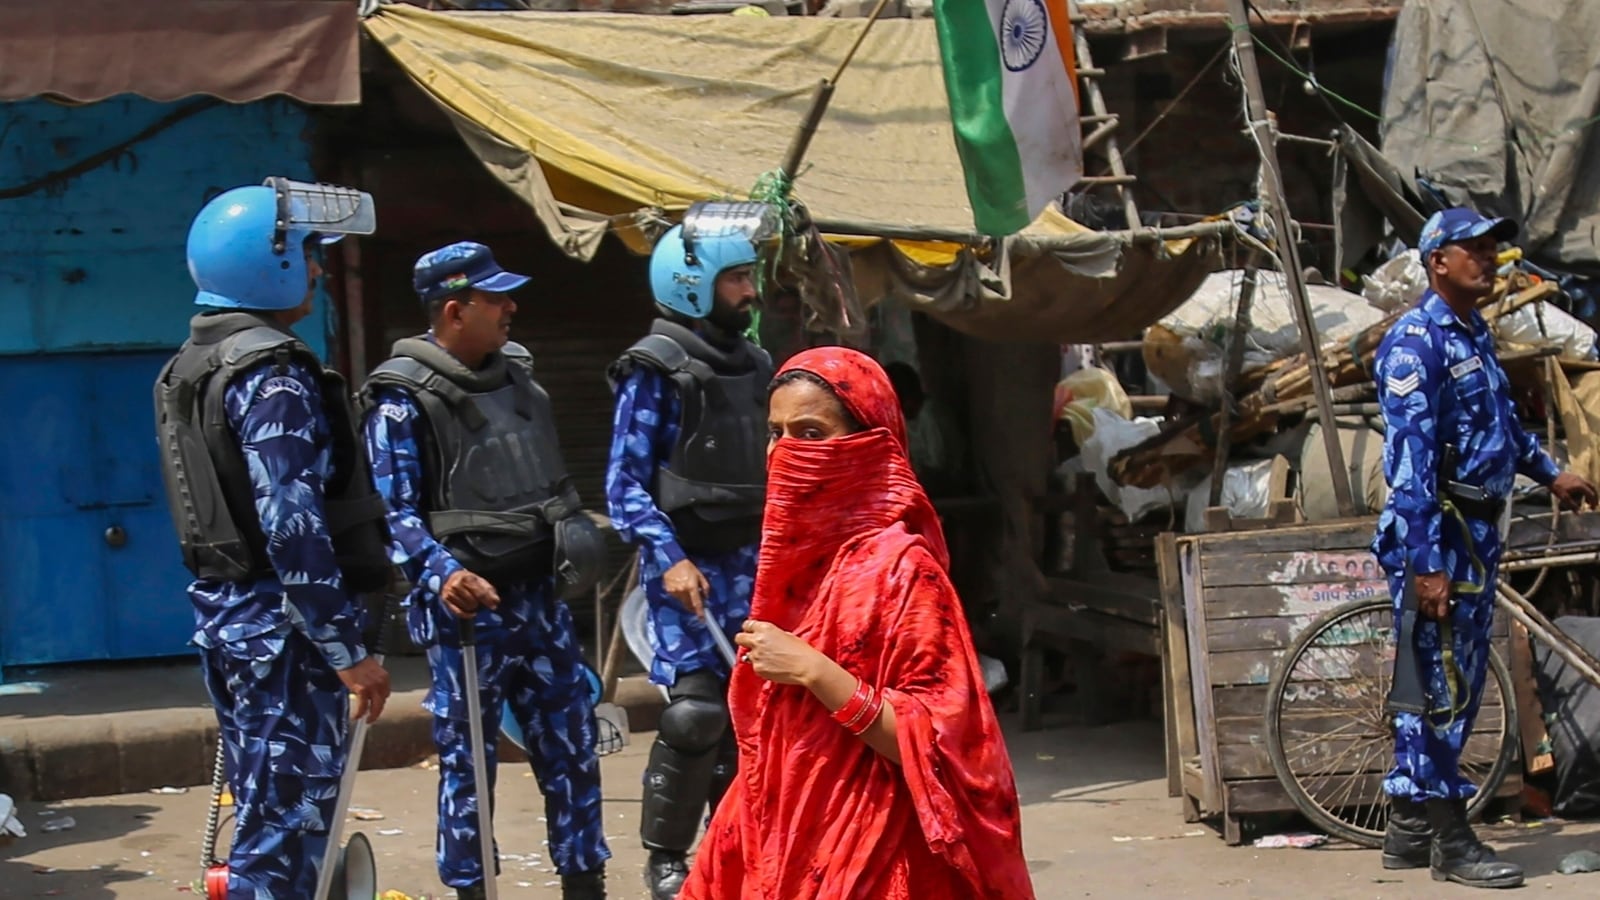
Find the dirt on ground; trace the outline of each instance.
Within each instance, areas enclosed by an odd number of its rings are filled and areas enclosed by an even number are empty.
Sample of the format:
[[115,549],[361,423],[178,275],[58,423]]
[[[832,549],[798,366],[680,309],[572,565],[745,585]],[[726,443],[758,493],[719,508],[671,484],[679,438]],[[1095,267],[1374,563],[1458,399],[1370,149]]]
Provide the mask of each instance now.
[[[1008,738],[1023,806],[1025,848],[1039,899],[1098,897],[1361,898],[1469,896],[1469,889],[1434,883],[1426,871],[1384,872],[1375,852],[1334,842],[1315,849],[1227,848],[1214,826],[1183,823],[1178,801],[1167,797],[1159,725],[1143,722],[1095,728],[1062,728],[1024,734],[1011,727]],[[0,898],[66,897],[75,900],[159,900],[193,894],[209,791],[196,787],[180,793],[145,793],[22,806],[21,817],[30,834],[0,852]],[[426,763],[418,767],[362,773],[353,805],[365,819],[346,826],[363,832],[375,847],[381,889],[414,898],[453,896],[438,883],[433,860],[437,771]],[[497,828],[503,855],[500,895],[510,899],[559,898],[559,882],[548,861],[540,795],[526,765],[508,763],[502,768]],[[1593,897],[1600,893],[1600,874],[1566,876],[1555,873],[1560,858],[1577,849],[1600,849],[1600,824],[1546,822],[1501,825],[1483,830],[1504,855],[1529,869],[1528,891],[1551,897]],[[608,840],[615,856],[609,868],[609,896],[622,900],[644,898],[642,870],[644,855],[637,836],[640,776],[652,734],[637,734],[628,748],[603,760]],[[72,828],[45,831],[70,816]],[[1303,827],[1284,819],[1281,829]]]

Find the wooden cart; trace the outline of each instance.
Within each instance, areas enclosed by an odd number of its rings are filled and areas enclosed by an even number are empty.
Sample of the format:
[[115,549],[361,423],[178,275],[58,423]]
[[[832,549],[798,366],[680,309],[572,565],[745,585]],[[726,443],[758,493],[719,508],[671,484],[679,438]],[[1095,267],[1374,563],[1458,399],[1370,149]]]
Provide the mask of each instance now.
[[[1351,600],[1389,597],[1388,586],[1369,549],[1377,519],[1366,519],[1185,536],[1164,534],[1158,542],[1164,660],[1164,688],[1169,794],[1182,798],[1186,822],[1219,815],[1228,844],[1241,843],[1243,822],[1248,816],[1296,811],[1272,766],[1265,733],[1268,687],[1287,649],[1323,614]],[[1499,696],[1488,690],[1478,727],[1500,727]],[[1522,791],[1520,766],[1513,766],[1495,796],[1516,796]],[[1493,640],[1503,658],[1510,658],[1504,615],[1497,616]],[[1380,771],[1350,777],[1382,776]]]

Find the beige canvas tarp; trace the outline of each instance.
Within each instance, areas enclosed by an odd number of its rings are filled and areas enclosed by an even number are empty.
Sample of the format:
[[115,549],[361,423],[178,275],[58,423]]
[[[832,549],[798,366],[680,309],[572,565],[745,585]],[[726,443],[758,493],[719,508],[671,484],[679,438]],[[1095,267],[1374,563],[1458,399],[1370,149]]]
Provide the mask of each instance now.
[[[433,13],[405,5],[386,5],[366,21],[367,30],[453,119],[464,139],[490,170],[533,207],[557,244],[575,258],[590,259],[608,230],[642,253],[653,223],[699,199],[747,196],[761,175],[776,169],[819,81],[832,73],[861,30],[860,21],[804,17],[590,15],[569,13]],[[1023,234],[992,245],[971,235],[971,213],[952,136],[933,23],[925,19],[879,21],[849,66],[807,155],[795,192],[821,227],[848,249],[862,303],[898,297],[968,332],[996,339],[1087,341],[1128,336],[1181,303],[1217,262],[1217,237],[1167,241],[1094,233],[1056,213],[1046,213]]]

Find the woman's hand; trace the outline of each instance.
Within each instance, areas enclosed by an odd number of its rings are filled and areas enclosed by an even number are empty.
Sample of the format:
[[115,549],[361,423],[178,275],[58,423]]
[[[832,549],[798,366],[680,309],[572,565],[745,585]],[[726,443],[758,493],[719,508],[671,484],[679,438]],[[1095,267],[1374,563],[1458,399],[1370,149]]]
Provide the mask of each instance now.
[[740,633],[733,640],[742,650],[739,656],[740,661],[750,664],[757,675],[776,683],[810,687],[828,660],[808,643],[768,622],[753,620],[746,620]]
[[[806,687],[830,714],[845,706],[856,690],[858,679],[833,660],[798,637],[764,621],[746,620],[742,631],[733,639],[741,649],[738,660],[750,664],[756,674],[772,682]],[[886,702],[877,717],[859,737],[894,765],[901,763],[894,709]]]

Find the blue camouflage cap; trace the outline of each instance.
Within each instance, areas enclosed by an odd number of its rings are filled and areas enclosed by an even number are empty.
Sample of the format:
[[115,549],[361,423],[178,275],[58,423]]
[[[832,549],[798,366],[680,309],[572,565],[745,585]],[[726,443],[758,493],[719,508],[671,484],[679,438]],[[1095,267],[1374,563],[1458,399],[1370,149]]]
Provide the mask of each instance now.
[[413,285],[423,303],[427,303],[470,288],[496,293],[510,292],[526,284],[530,279],[526,276],[505,271],[497,262],[488,247],[477,242],[463,241],[426,253],[418,259],[414,267]]
[[1457,207],[1443,210],[1430,217],[1421,230],[1418,247],[1421,256],[1424,260],[1434,251],[1446,245],[1490,234],[1502,242],[1517,236],[1519,225],[1509,218],[1485,218],[1470,208]]

